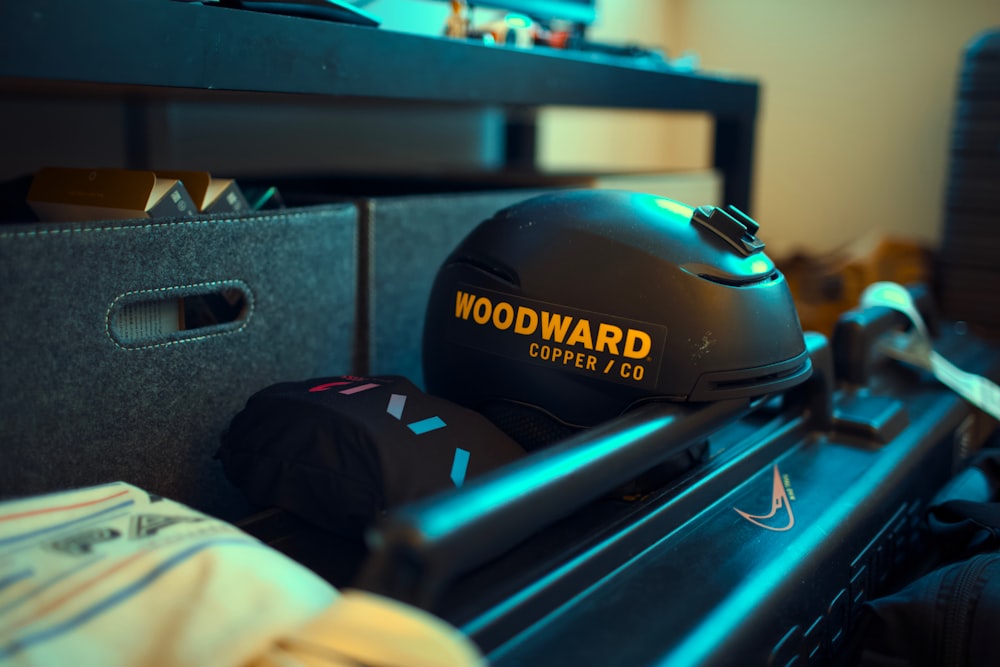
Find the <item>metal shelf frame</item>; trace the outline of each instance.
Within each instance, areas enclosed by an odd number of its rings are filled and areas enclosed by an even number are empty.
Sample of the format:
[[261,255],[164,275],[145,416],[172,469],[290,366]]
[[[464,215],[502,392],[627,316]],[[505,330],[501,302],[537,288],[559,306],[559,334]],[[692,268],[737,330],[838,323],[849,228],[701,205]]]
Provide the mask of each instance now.
[[136,96],[211,95],[220,91],[319,96],[342,102],[377,100],[399,105],[428,103],[502,107],[511,114],[507,162],[518,169],[533,169],[535,141],[531,111],[544,106],[565,106],[705,112],[715,118],[713,165],[724,175],[726,201],[749,211],[759,83],[749,79],[677,71],[620,56],[542,49],[520,50],[339,23],[165,0],[35,0],[0,5],[0,94],[10,94],[29,86],[33,90],[123,90]]

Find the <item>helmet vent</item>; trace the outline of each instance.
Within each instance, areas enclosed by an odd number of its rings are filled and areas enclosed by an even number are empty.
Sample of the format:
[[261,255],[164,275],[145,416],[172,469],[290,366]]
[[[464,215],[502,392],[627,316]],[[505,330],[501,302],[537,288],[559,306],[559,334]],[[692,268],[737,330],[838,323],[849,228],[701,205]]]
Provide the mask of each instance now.
[[711,282],[727,286],[736,287],[741,287],[771,282],[777,280],[780,276],[778,271],[774,269],[771,273],[747,278],[734,279],[706,273],[696,273],[698,277]]
[[801,364],[800,366],[783,372],[763,374],[758,376],[731,380],[714,381],[710,383],[714,390],[719,391],[738,390],[746,388],[765,386],[780,382],[785,379],[802,373],[805,364]]
[[797,356],[785,361],[760,367],[738,370],[705,373],[700,377],[688,398],[692,401],[715,400],[765,394],[780,391],[797,384],[808,378],[812,372],[812,363],[806,350]]

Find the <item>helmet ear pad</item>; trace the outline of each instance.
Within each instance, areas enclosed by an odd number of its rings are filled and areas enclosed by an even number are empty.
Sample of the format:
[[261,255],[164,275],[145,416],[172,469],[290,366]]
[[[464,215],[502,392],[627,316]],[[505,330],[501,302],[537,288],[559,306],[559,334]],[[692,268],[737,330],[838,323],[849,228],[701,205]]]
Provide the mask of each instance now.
[[[492,399],[486,401],[478,411],[493,423],[503,432],[529,452],[549,446],[589,429],[566,424],[540,407],[510,400]],[[665,485],[706,460],[709,452],[708,441],[697,444],[657,465],[609,494],[614,497],[629,497],[645,495]]]
[[567,438],[585,429],[564,423],[540,407],[510,400],[492,399],[486,401],[478,411],[529,452],[545,447]]

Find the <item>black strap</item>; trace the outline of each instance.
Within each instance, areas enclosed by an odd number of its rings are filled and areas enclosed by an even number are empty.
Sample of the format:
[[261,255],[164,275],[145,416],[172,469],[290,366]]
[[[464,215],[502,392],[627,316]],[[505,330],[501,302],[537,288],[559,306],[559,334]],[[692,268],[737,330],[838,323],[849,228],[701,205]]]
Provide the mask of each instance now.
[[964,500],[950,500],[928,508],[928,526],[933,540],[939,549],[941,561],[946,562],[967,558],[980,553],[1000,550],[1000,502],[979,502]]
[[983,529],[995,532],[1000,531],[1000,502],[977,502],[965,500],[951,500],[938,505],[931,507],[929,511],[931,516],[942,525],[951,526],[970,524],[977,529]]
[[968,557],[977,553],[1000,549],[1000,501],[1000,454],[1000,449],[990,448],[982,451],[956,479],[961,478],[970,484],[952,484],[953,493],[946,493],[938,497],[938,501],[928,508],[928,526],[933,540],[941,550],[944,561]]

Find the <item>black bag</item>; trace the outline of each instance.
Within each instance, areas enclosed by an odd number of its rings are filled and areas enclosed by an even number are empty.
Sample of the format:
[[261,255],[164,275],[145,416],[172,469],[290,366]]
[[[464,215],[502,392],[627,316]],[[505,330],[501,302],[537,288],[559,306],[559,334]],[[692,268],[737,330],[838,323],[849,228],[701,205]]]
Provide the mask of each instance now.
[[1000,454],[993,453],[982,458],[949,486],[951,490],[961,488],[965,496],[971,491],[976,500],[957,498],[943,499],[928,508],[928,522],[937,566],[895,593],[874,600],[865,605],[859,624],[859,663],[875,667],[901,666],[994,667],[1000,664],[1000,502],[994,502],[1000,483]]
[[481,415],[421,391],[407,379],[397,376],[368,377],[343,376],[275,384],[252,395],[223,435],[218,455],[228,479],[256,504],[280,508],[338,534],[357,535],[387,509],[464,483],[464,481],[526,455],[522,448]]

